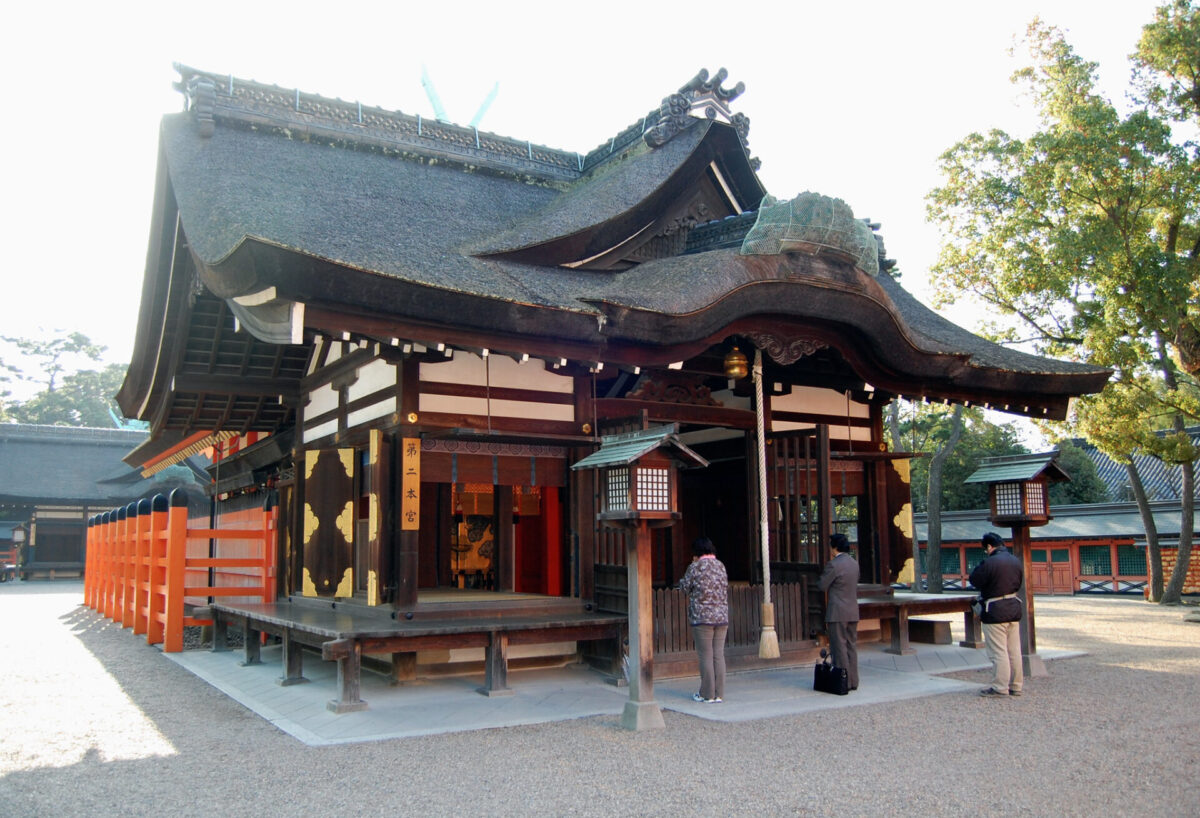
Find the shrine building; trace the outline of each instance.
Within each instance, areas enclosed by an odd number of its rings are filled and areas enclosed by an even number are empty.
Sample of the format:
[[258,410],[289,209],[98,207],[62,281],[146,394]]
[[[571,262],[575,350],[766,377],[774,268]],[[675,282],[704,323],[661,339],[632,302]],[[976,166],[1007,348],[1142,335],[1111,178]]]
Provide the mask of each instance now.
[[[815,588],[834,530],[849,536],[862,568],[862,596],[885,597],[914,554],[907,453],[888,451],[883,434],[884,408],[896,397],[987,407],[1033,418],[1062,419],[1072,397],[1101,390],[1109,371],[1025,354],[981,339],[932,312],[901,287],[877,229],[829,191],[774,199],[763,186],[750,146],[748,117],[734,108],[743,87],[702,71],[651,109],[624,122],[595,122],[597,147],[584,155],[415,116],[178,66],[186,110],[163,117],[152,228],[133,358],[118,399],[127,416],[150,422],[151,436],[126,459],[149,473],[225,438],[255,439],[210,469],[220,513],[260,505],[265,492],[279,499],[274,613],[225,612],[270,633],[299,624],[302,611],[334,611],[391,628],[394,640],[323,648],[326,658],[377,654],[399,680],[496,662],[582,660],[613,669],[612,627],[628,610],[626,529],[603,524],[600,474],[570,467],[597,450],[604,436],[669,426],[703,467],[675,467],[677,519],[654,529],[651,559],[656,675],[695,672],[681,593],[671,590],[687,566],[694,537],[710,537],[731,578],[730,666],[757,667],[763,573],[760,508],[766,507],[770,579],[782,662],[810,661],[823,639],[823,598]],[[540,628],[507,632],[504,651],[471,630],[470,621],[539,618]],[[759,483],[760,442],[767,466]]]

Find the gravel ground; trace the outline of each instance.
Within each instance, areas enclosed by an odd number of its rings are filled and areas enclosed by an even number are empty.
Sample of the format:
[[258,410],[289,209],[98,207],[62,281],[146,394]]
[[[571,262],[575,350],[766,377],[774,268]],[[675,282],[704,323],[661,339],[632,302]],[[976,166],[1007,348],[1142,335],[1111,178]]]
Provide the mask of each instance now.
[[[81,604],[82,586],[77,581],[0,584],[0,816],[53,816],[650,815],[1148,815],[1200,815],[1200,624],[1184,620],[1195,608],[1163,607],[1121,598],[1038,597],[1038,647],[1086,650],[1088,656],[1049,662],[1050,676],[1029,681],[1021,699],[997,700],[954,694],[747,723],[723,725],[665,711],[666,730],[639,734],[620,730],[615,717],[315,749],[292,739]],[[989,674],[976,671],[956,676],[984,684]]]

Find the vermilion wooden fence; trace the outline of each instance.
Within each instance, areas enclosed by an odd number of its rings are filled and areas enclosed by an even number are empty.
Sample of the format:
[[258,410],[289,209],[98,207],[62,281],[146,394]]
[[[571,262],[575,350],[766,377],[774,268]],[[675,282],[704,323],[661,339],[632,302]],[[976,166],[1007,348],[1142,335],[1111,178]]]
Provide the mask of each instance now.
[[[186,600],[208,600],[218,597],[242,597],[266,602],[274,599],[274,573],[275,508],[269,506],[261,511],[261,526],[249,529],[188,528],[187,495],[177,489],[168,497],[160,495],[93,517],[88,524],[84,590],[85,604],[139,635],[145,634],[148,644],[162,644],[165,652],[182,651],[184,626],[211,624],[211,620],[186,615]],[[240,556],[220,556],[222,543],[239,543]],[[203,556],[189,554],[189,543],[204,542]],[[229,584],[231,577],[241,584]]]

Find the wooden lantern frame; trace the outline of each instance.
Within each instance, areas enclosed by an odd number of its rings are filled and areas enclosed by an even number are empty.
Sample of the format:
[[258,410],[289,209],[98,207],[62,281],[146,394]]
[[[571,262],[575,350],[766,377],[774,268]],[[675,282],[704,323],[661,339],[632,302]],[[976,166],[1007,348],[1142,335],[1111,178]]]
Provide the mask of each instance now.
[[678,468],[682,465],[705,467],[709,462],[679,441],[677,423],[620,434],[602,437],[600,448],[571,466],[572,470],[594,469],[600,472],[598,521],[605,525],[631,529],[625,537],[628,598],[628,671],[629,697],[621,717],[622,727],[633,730],[663,729],[665,723],[653,692],[653,624],[651,574],[651,528],[669,526],[682,516],[678,508]]
[[1035,527],[1045,525],[1051,520],[1048,490],[1050,483],[1069,481],[1069,476],[1056,463],[1057,454],[1056,450],[1044,453],[987,458],[982,460],[979,468],[966,479],[964,483],[987,483],[989,492],[990,520],[994,525]]

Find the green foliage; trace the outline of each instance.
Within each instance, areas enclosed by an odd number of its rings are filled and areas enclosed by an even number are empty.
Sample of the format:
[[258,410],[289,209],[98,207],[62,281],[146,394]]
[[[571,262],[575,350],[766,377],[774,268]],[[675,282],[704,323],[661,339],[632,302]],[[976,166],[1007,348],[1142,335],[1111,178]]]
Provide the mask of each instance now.
[[1143,108],[1124,116],[1093,90],[1095,65],[1078,59],[1056,30],[1034,22],[1028,33],[1034,64],[1015,77],[1028,86],[1041,114],[1042,130],[1022,140],[999,131],[970,135],[941,157],[945,184],[928,196],[929,216],[944,226],[949,237],[932,274],[945,300],[972,293],[1013,320],[1042,353],[1085,360],[1115,369],[1117,382],[1145,376],[1166,377],[1166,372],[1194,384],[1186,370],[1200,361],[1190,339],[1200,336],[1200,175],[1194,146],[1173,143],[1170,124]]
[[1145,26],[1135,54],[1134,84],[1140,101],[1165,119],[1181,121],[1200,117],[1200,73],[1195,68],[1200,65],[1200,17],[1190,0],[1174,0],[1157,9],[1154,21]]
[[1049,499],[1052,506],[1109,502],[1110,499],[1106,485],[1100,478],[1095,463],[1084,450],[1068,441],[1064,441],[1059,446],[1058,466],[1070,477],[1070,481],[1051,485],[1049,491]]
[[[943,509],[948,511],[987,508],[987,487],[981,484],[964,484],[964,480],[977,469],[982,458],[1027,452],[1012,427],[990,423],[977,408],[963,411],[964,425],[962,436],[946,460],[942,477]],[[932,453],[940,449],[951,434],[952,413],[945,407],[914,404],[901,409],[900,443],[892,442],[892,450]],[[928,510],[928,486],[931,457],[913,458],[911,469],[911,481],[914,510],[921,513]]]
[[125,367],[119,364],[111,364],[100,370],[84,370],[65,375],[57,389],[43,391],[28,400],[10,407],[8,415],[15,422],[37,424],[100,427],[113,426],[113,415],[121,416],[114,398],[124,379]]
[[94,343],[79,331],[44,339],[35,339],[1,336],[2,341],[15,347],[20,357],[26,360],[25,366],[4,366],[16,379],[41,384],[48,392],[57,389],[59,377],[69,369],[71,361],[100,362],[105,347]]
[[[1040,129],[1023,139],[998,131],[968,136],[942,155],[943,185],[928,195],[928,214],[949,237],[930,276],[946,301],[968,293],[997,309],[1009,322],[1008,330],[993,328],[999,338],[1027,337],[1038,352],[1110,367],[1115,375],[1102,393],[1077,401],[1077,428],[1107,454],[1125,462],[1138,451],[1184,466],[1186,484],[1200,453],[1181,431],[1200,417],[1200,146],[1181,137],[1200,126],[1200,9],[1187,0],[1168,0],[1144,29],[1133,59],[1137,108],[1125,114],[1095,91],[1095,65],[1078,57],[1058,30],[1034,20],[1027,35],[1031,64],[1013,78],[1026,86],[1040,116]],[[1191,537],[1184,534],[1168,599],[1185,574]],[[1191,505],[1186,506],[1185,532],[1191,533]]]
[[82,333],[72,332],[49,338],[37,339],[6,337],[0,339],[17,352],[17,362],[0,362],[0,383],[24,382],[39,385],[43,388],[27,400],[13,400],[9,390],[0,391],[0,421],[36,424],[107,427],[113,425],[113,415],[121,415],[113,398],[122,384],[125,367],[119,364],[109,364],[100,369],[82,367],[100,362],[105,347],[94,343]]

